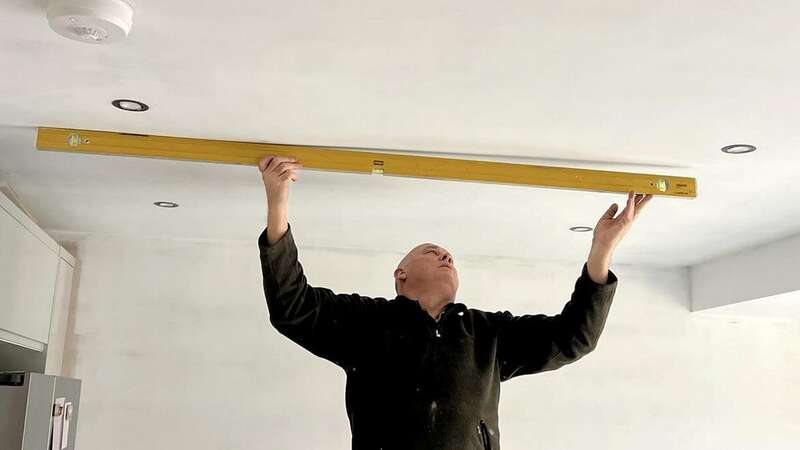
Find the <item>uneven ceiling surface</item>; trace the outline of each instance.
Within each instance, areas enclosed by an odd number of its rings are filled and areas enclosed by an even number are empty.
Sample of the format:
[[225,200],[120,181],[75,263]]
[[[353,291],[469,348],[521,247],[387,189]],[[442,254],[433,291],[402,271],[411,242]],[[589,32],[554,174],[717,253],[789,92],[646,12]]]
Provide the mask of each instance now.
[[[502,2],[406,2],[138,1],[132,34],[123,44],[96,47],[67,40],[48,29],[44,1],[6,0],[0,6],[0,179],[9,182],[46,230],[61,233],[110,233],[214,239],[255,239],[264,221],[264,193],[255,167],[42,152],[34,150],[35,126],[53,126],[248,141],[364,147],[537,164],[693,176],[699,185],[697,199],[655,197],[614,256],[615,263],[684,266],[800,232],[800,151],[800,110],[798,2],[766,1],[751,4],[722,1],[652,3],[628,1],[594,1],[566,4],[538,1]],[[290,219],[300,245],[401,252],[424,240],[439,243],[459,256],[581,260],[587,257],[592,233],[570,233],[569,226],[592,226],[613,201],[624,207],[626,195],[305,171],[292,187]],[[127,113],[110,107],[115,98],[133,98],[151,105],[147,113]],[[720,153],[721,146],[741,142],[758,145],[758,152],[737,156]],[[167,211],[151,205],[160,199],[180,203],[182,207]]]

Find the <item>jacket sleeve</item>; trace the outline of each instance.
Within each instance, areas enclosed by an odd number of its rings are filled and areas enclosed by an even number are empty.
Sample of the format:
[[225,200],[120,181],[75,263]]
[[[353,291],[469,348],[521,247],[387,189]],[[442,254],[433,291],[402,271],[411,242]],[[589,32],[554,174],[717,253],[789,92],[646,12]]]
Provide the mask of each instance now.
[[385,299],[373,299],[355,294],[336,294],[329,289],[309,286],[298,259],[290,224],[287,231],[274,245],[268,245],[266,228],[258,238],[264,290],[271,324],[281,333],[313,354],[326,359],[344,368],[357,365],[369,341],[367,327],[374,323],[378,310]]
[[611,305],[618,281],[616,275],[609,271],[607,283],[603,285],[596,283],[589,277],[586,262],[581,275],[577,280],[570,300],[566,304],[560,314],[549,316],[543,314],[515,316],[507,311],[497,314],[497,355],[500,372],[501,382],[516,376],[552,370],[575,361],[594,350],[601,334]]

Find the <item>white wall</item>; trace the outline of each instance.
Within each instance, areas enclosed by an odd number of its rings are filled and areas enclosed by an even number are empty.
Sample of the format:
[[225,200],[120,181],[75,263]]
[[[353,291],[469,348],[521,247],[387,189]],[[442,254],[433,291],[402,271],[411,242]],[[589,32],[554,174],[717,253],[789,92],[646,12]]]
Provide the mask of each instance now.
[[[260,230],[254,230],[250,242],[201,242],[90,236],[76,246],[81,267],[65,361],[67,374],[84,380],[78,441],[80,450],[187,449],[349,449],[349,432],[344,406],[344,372],[293,344],[269,326],[263,297],[256,239]],[[502,385],[500,432],[503,449],[795,449],[800,435],[800,329],[796,323],[758,319],[730,319],[697,312],[689,313],[688,270],[651,270],[611,264],[620,282],[607,326],[596,351],[572,365],[553,372],[514,379]],[[474,308],[529,313],[557,313],[569,296],[583,261],[572,264],[455,257],[461,276],[460,301]],[[300,257],[311,283],[340,291],[375,296],[393,296],[392,271],[401,256],[301,248]]]
[[715,258],[693,266],[690,272],[691,300],[691,310],[696,311],[736,303],[796,292],[800,296],[800,279],[797,268],[800,263],[800,234],[742,250]]

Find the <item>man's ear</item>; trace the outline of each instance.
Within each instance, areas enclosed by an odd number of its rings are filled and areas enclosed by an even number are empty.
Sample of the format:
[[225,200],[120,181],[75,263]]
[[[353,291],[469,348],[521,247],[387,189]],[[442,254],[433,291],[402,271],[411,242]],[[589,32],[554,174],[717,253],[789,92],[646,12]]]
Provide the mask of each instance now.
[[394,273],[394,278],[397,280],[405,280],[407,275],[403,269],[399,268],[397,268]]

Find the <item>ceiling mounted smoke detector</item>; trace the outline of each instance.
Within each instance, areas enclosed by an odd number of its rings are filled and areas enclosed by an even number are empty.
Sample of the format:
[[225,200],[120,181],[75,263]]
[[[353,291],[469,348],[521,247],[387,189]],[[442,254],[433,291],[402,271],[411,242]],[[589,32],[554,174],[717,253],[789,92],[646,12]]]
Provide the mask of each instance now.
[[86,43],[101,44],[111,43],[124,40],[131,30],[134,10],[130,0],[49,0],[47,15],[50,26],[59,34],[70,39]]

